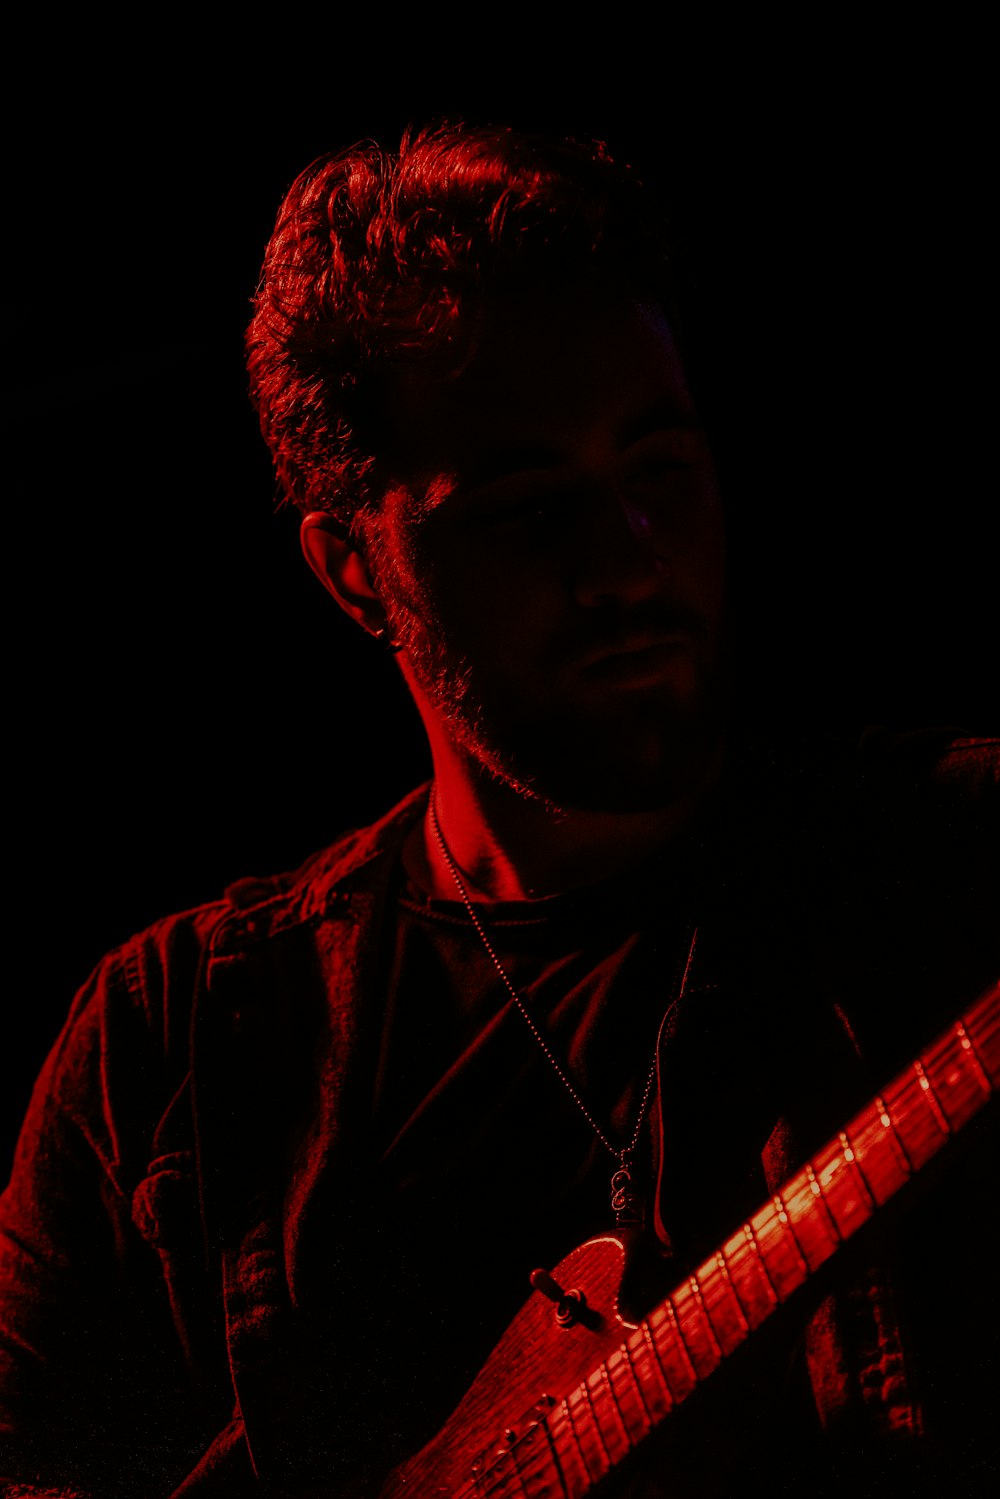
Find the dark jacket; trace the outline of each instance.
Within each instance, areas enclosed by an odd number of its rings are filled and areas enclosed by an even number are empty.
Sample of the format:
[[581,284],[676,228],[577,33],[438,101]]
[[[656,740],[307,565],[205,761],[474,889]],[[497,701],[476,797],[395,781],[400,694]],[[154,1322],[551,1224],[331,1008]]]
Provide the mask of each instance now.
[[[406,831],[425,803],[419,790],[376,826],[347,836],[291,876],[239,883],[220,902],[161,922],[106,958],[78,999],[37,1084],[0,1214],[0,1472],[21,1483],[66,1483],[93,1495],[233,1495],[253,1492],[351,1494],[351,1474],[370,1459],[378,1400],[365,1357],[365,1181],[371,1166],[368,1123],[381,1011],[373,982],[387,918],[386,890]],[[760,796],[753,836],[740,835],[717,926],[739,928],[736,983],[748,981],[781,1025],[783,999],[807,962],[816,979],[818,1021],[803,1044],[824,1046],[834,1006],[840,1047],[866,1055],[834,1101],[844,1105],[971,997],[996,971],[993,850],[987,807],[997,779],[995,751],[930,738],[902,746],[870,744],[862,773],[815,793],[811,773],[792,781],[780,765],[778,802]],[[789,1099],[769,1170],[780,1175],[812,1141],[811,1099]],[[821,1395],[829,1421],[852,1405],[848,1370]],[[776,983],[775,952],[788,956],[787,975]]]

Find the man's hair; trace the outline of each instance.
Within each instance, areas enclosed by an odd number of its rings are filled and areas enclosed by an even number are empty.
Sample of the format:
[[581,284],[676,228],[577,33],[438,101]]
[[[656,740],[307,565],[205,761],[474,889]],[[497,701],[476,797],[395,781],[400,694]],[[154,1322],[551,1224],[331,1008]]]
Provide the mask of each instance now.
[[457,374],[474,355],[478,330],[489,306],[506,299],[588,289],[668,306],[665,252],[658,222],[632,169],[614,162],[603,144],[523,134],[506,127],[474,127],[450,122],[405,132],[397,154],[368,141],[320,158],[299,175],[285,198],[266,255],[247,341],[251,394],[285,497],[304,510],[325,510],[349,529],[360,511],[376,507],[385,483],[377,467],[387,448],[380,392],[392,367],[421,360],[438,380]]

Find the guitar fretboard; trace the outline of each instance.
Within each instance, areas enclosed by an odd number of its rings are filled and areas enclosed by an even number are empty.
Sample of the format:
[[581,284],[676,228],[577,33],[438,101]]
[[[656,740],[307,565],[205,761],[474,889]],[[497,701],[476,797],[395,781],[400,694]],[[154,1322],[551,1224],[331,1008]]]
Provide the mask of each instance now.
[[741,1345],[977,1113],[1000,1085],[1000,987],[998,983],[856,1116],[634,1330],[620,1346],[564,1398],[548,1408],[509,1449],[462,1487],[455,1499],[582,1499]]

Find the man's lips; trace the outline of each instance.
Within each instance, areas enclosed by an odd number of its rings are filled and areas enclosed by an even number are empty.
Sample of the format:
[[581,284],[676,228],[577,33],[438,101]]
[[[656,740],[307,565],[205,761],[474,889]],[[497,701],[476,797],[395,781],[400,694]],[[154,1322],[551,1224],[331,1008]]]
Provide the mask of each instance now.
[[687,628],[678,628],[667,633],[629,638],[594,652],[585,660],[581,673],[585,681],[596,683],[620,683],[638,685],[646,682],[655,683],[670,675],[679,654],[689,653],[696,643],[696,632]]

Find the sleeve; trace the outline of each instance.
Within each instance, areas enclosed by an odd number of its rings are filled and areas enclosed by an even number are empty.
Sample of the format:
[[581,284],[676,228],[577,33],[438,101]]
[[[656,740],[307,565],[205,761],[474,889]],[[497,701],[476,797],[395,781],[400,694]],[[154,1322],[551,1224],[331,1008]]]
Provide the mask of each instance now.
[[[1000,1376],[1000,1295],[996,1278],[979,1274],[980,1246],[994,1241],[997,1227],[996,1160],[998,1121],[995,1100],[894,1204],[871,1240],[873,1265],[826,1298],[809,1327],[807,1357],[817,1405],[845,1473],[853,1447],[875,1482],[876,1462],[885,1464],[883,1487],[901,1486],[908,1494],[940,1493],[945,1484],[964,1494],[992,1491],[996,1479],[991,1406]],[[855,838],[844,945],[850,959],[843,1003],[869,1069],[871,1091],[908,1062],[1000,976],[1000,743],[930,730],[903,735],[871,733],[863,747],[863,800]]]
[[859,779],[844,814],[830,906],[831,952],[844,1004],[861,1048],[881,1080],[905,1064],[1000,975],[1000,743],[994,740],[962,738],[944,729],[903,734],[869,731],[862,746]]
[[11,1181],[0,1200],[0,1494],[63,1492],[98,1496],[168,1493],[200,1440],[190,1432],[189,1379],[155,1238],[148,1228],[150,1165],[163,1160],[163,1141],[156,1139],[182,1078],[186,1040],[165,999],[171,949],[193,945],[175,934],[171,940],[139,939],[104,960],[78,997],[37,1081],[16,1151]]

